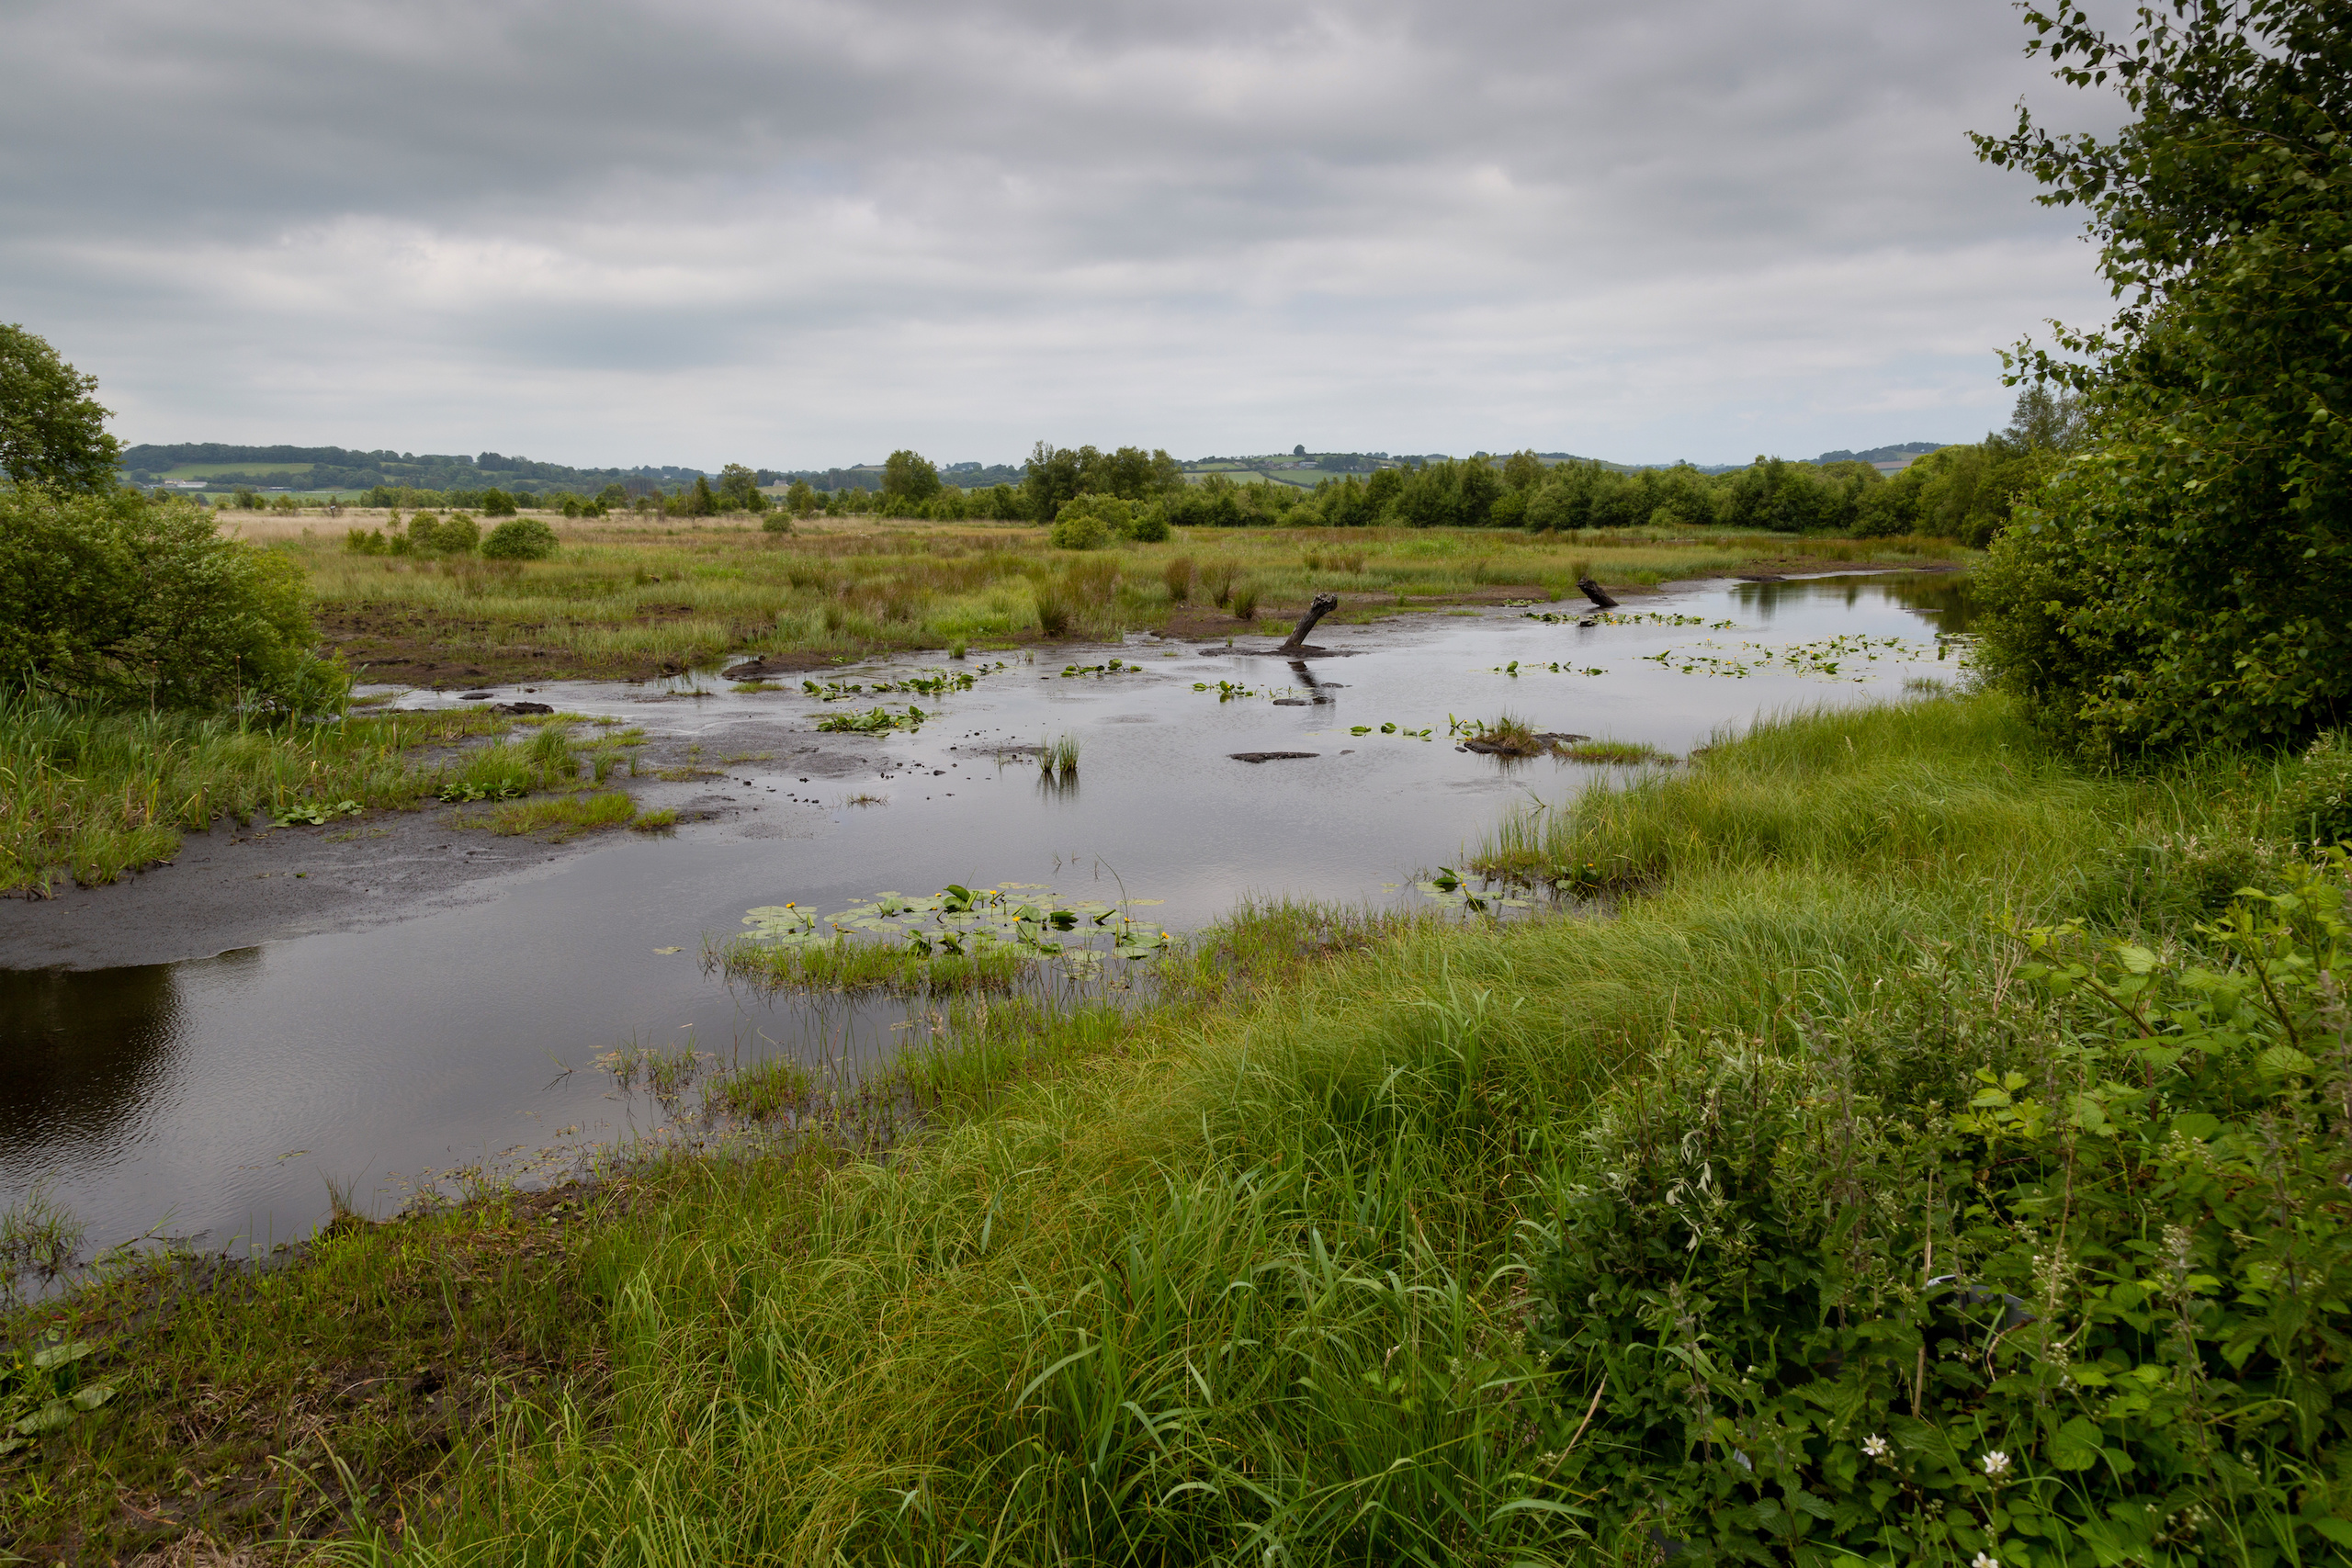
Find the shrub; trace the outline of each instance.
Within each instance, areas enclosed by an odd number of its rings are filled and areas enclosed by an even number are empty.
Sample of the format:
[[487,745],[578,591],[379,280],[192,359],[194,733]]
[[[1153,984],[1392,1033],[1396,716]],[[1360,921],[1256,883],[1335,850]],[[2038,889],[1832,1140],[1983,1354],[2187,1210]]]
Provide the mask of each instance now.
[[775,534],[789,534],[795,531],[791,513],[783,509],[775,509],[769,512],[763,516],[761,525],[763,531]]
[[421,513],[412,519],[406,534],[411,548],[415,554],[430,556],[452,556],[471,554],[475,548],[479,538],[478,524],[463,513],[454,513],[446,519],[430,513]]
[[487,559],[539,560],[553,556],[558,547],[557,535],[546,522],[534,518],[510,517],[494,527],[481,545],[481,553]]
[[1050,542],[1055,547],[1080,550],[1100,548],[1125,528],[1131,515],[1125,502],[1114,497],[1086,495],[1063,502],[1050,531]]
[[517,515],[517,505],[515,498],[501,490],[493,488],[482,492],[480,502],[481,511],[486,517],[512,517]]
[[2347,953],[2341,852],[2324,871],[2304,867],[2284,895],[2249,897],[2207,935],[2215,968],[2168,962],[2137,945],[2091,943],[2079,923],[2024,932],[2018,976],[2041,1000],[1996,1006],[1984,1053],[1956,1111],[1934,1103],[1937,1055],[1886,1026],[1806,1024],[1792,1052],[1746,1038],[1676,1043],[1607,1096],[1579,1153],[1537,1281],[1564,1411],[1586,1413],[1591,1436],[1557,1463],[1559,1485],[1601,1503],[1605,1518],[1690,1543],[1700,1562],[2191,1561],[2200,1549],[2243,1562],[2319,1562],[2351,1543],[2352,1373],[2346,1357],[2352,1283],[2352,1196],[2344,1186],[2352,1051],[2335,983]]
[[1090,511],[1057,520],[1051,531],[1050,541],[1055,547],[1076,550],[1090,550],[1102,547],[1110,541],[1110,531],[1100,517]]
[[220,536],[209,513],[185,502],[154,502],[130,491],[69,497],[28,490],[0,492],[0,682],[75,696],[201,709],[242,700],[311,713],[339,706],[348,690],[345,673],[311,653],[314,636],[299,569],[288,557]]
[[1126,530],[1128,537],[1141,543],[1163,543],[1170,537],[1171,532],[1165,507],[1156,502],[1142,508],[1136,513]]

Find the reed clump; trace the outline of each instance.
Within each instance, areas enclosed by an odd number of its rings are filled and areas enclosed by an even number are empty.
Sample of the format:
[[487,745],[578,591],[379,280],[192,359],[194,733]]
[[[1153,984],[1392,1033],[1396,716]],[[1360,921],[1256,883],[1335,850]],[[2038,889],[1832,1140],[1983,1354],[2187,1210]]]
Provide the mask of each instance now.
[[1041,746],[1038,754],[1041,775],[1062,782],[1073,782],[1079,772],[1080,742],[1075,735],[1066,732],[1057,739]]

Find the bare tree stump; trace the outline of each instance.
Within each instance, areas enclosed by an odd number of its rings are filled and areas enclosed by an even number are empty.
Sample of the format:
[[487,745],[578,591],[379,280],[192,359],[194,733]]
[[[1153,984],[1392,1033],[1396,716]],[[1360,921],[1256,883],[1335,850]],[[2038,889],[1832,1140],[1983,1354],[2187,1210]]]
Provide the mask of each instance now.
[[1619,602],[1606,593],[1595,580],[1588,576],[1578,580],[1577,585],[1593,604],[1603,610],[1617,608]]
[[1273,651],[1280,653],[1297,649],[1305,646],[1306,638],[1318,621],[1338,607],[1340,601],[1335,593],[1324,592],[1316,595],[1306,611],[1298,621],[1287,640]]

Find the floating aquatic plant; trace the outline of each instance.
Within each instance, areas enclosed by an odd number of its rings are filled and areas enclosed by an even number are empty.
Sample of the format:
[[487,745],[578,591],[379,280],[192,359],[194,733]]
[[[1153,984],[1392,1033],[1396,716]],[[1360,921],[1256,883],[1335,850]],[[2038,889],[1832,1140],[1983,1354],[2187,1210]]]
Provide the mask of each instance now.
[[915,730],[928,718],[934,716],[910,704],[903,714],[893,714],[886,707],[878,705],[864,713],[838,713],[825,715],[817,721],[816,729],[822,732],[877,733],[898,729]]
[[1012,883],[976,889],[954,884],[925,898],[885,891],[866,902],[825,914],[794,902],[748,910],[745,934],[724,942],[706,942],[706,965],[766,986],[848,990],[934,990],[1002,987],[1026,964],[1055,959],[1084,967],[1112,956],[1138,961],[1164,950],[1173,939],[1167,931],[1136,919],[1129,911],[1160,902],[1153,899],[1057,901],[1046,890]]

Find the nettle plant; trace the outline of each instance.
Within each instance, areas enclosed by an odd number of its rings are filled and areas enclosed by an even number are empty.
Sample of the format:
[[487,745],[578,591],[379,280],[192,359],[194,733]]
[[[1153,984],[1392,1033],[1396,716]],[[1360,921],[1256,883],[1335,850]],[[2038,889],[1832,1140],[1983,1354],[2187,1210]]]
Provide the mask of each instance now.
[[1678,1045],[1610,1095],[1577,1156],[1534,1280],[1552,1314],[1536,1337],[1560,1380],[1565,1417],[1585,1419],[1552,1474],[1617,1534],[1695,1562],[2059,1564],[2339,1562],[2352,1539],[2352,1053],[2344,993],[2346,855],[2340,848],[2274,893],[2245,892],[2186,956],[2093,938],[2080,923],[2015,931],[2021,960],[2006,1001],[2009,1063],[1978,1068],[1951,1105],[1857,1089],[1857,1042],[1808,1037],[1794,1054],[1723,1038]]

